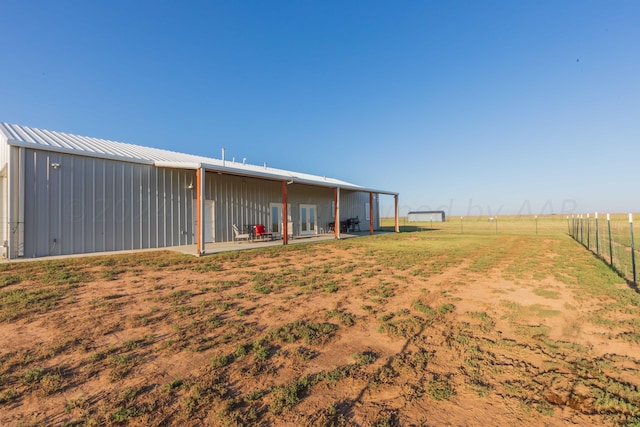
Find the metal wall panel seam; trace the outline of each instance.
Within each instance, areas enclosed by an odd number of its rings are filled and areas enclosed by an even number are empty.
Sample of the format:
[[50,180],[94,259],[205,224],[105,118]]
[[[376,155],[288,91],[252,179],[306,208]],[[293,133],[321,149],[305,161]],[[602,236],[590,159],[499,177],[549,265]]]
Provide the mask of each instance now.
[[[81,202],[79,202],[80,211],[80,228],[82,249],[82,253],[86,253],[86,236],[84,224],[84,221],[86,221],[86,198],[87,177],[86,175],[88,158],[81,158],[80,161],[82,172],[81,176],[84,178],[81,181]],[[73,227],[75,228],[76,217],[72,216]],[[72,204],[75,205],[73,198],[72,200]]]
[[188,208],[187,204],[188,198],[188,192],[187,185],[188,178],[185,172],[181,170],[180,175],[184,178],[180,185],[179,192],[181,197],[180,220],[180,229],[181,233],[180,244],[186,244],[189,242],[188,233],[189,225],[188,227],[189,221],[187,220]]
[[158,201],[157,190],[157,169],[154,167],[150,167],[149,170],[149,210],[148,214],[149,226],[149,247],[157,247],[157,221],[153,222],[153,215],[157,215],[157,205]]
[[123,242],[123,247],[128,250],[132,250],[133,236],[132,220],[134,200],[133,185],[133,176],[131,166],[129,163],[124,166],[124,187],[123,204],[125,207],[125,214],[123,220],[123,229],[125,238]]
[[[166,236],[166,195],[164,189],[164,179],[165,169],[158,169],[158,186],[159,192],[158,203],[162,205],[162,209],[158,208],[157,211],[157,229],[160,231],[162,228],[162,235]],[[158,246],[163,246],[167,237],[163,237],[163,241],[161,245],[159,240],[158,242]],[[160,177],[161,173],[163,177],[161,181]],[[160,185],[162,185],[162,191],[160,191]],[[159,218],[162,212],[162,220]],[[158,235],[160,238],[160,233]]]
[[175,178],[174,177],[174,171],[173,168],[170,172],[170,183],[171,213],[171,233],[170,246],[175,246],[175,225],[176,227],[175,220],[176,214],[175,210],[176,206],[174,183]]
[[[226,179],[225,182],[226,186],[227,196],[229,207],[230,223],[235,223],[239,228],[242,225],[238,223],[239,221],[237,214],[237,209],[234,203],[235,201],[233,190],[233,184],[230,179]],[[232,235],[232,232],[229,232],[230,236]]]
[[[17,237],[17,243],[16,248],[18,257],[23,256],[27,248],[25,247],[24,230],[26,195],[26,161],[27,163],[26,149],[22,146],[18,151],[18,189],[19,187],[17,222],[16,221]],[[36,223],[34,218],[34,224]]]
[[173,214],[172,179],[172,170],[165,170],[165,202],[167,206],[165,213],[166,217],[165,221],[168,225],[167,234],[165,242],[165,246],[172,246],[173,242]]
[[225,228],[225,232],[228,239],[233,239],[232,230],[230,230],[230,225],[236,222],[234,215],[234,209],[232,201],[232,196],[230,188],[230,183],[228,179],[224,179],[224,190],[225,194],[224,196],[226,205],[227,205],[225,221],[226,223]]
[[137,225],[139,228],[139,241],[138,248],[142,248],[145,247],[144,238],[144,215],[143,210],[144,208],[143,203],[145,196],[144,192],[143,177],[143,170],[139,167],[139,186],[138,190],[139,204],[139,212],[137,221]]
[[130,221],[128,221],[130,224],[130,249],[135,249],[135,216],[134,212],[135,208],[135,199],[136,195],[135,190],[135,174],[134,165],[129,164],[130,172],[130,193],[129,197],[126,197],[125,200],[129,200],[130,206]]
[[[150,168],[145,168],[141,173],[141,183],[144,175],[144,183],[145,185],[142,190],[141,201],[141,211],[140,222],[141,230],[146,230],[146,239],[145,234],[141,232],[141,248],[150,248],[150,221],[148,217],[150,209],[150,203],[149,203],[151,187],[150,174]],[[146,200],[146,204],[142,201]]]
[[102,220],[102,234],[101,238],[102,244],[102,251],[106,251],[106,208],[107,204],[106,195],[106,184],[107,180],[106,171],[106,161],[101,160],[102,170],[102,176],[101,180],[102,184],[102,207],[101,205],[102,210],[101,214]]
[[[51,239],[51,235],[54,221],[53,212],[49,211],[52,201],[53,186],[51,182],[50,165],[50,158],[49,153],[45,153],[46,159],[44,166],[45,170],[45,175],[47,183],[46,201],[37,209],[38,215],[42,216],[42,221],[44,226],[45,232],[33,236],[38,245],[37,256],[41,256],[40,253],[44,254],[48,253],[47,248]],[[38,153],[35,154],[39,157],[43,157]]]
[[118,163],[116,171],[118,178],[118,187],[116,191],[116,208],[120,207],[118,214],[119,218],[116,218],[116,225],[120,223],[120,230],[116,229],[117,235],[116,241],[114,241],[115,249],[122,250],[122,243],[124,240],[124,211],[125,207],[123,202],[122,204],[122,199],[124,196],[124,163]]
[[[60,174],[66,173],[66,168],[63,167],[61,158],[59,164],[62,165],[53,171],[57,175],[57,196],[58,200],[56,201],[58,209],[58,222],[57,231],[55,237],[49,235],[49,240],[47,243],[53,248],[49,251],[49,255],[53,255],[53,251],[61,255],[65,252],[62,245],[63,241],[62,231],[63,229],[63,180]],[[74,212],[72,211],[70,217],[71,219],[75,218]],[[48,160],[47,169],[51,168],[51,164]],[[52,237],[56,239],[55,246],[51,239]],[[72,165],[70,173],[73,177],[73,167]],[[74,251],[73,245],[71,245],[71,251]],[[71,164],[73,165],[73,157],[71,159]],[[72,210],[75,205],[72,202]],[[72,196],[71,200],[73,200]],[[72,238],[71,242],[73,242]]]
[[[105,218],[105,251],[113,250],[112,246],[111,246],[115,238],[115,227],[113,223],[113,218],[115,214],[114,196],[115,190],[115,181],[114,164],[105,163]],[[108,181],[112,181],[109,187]]]
[[178,245],[183,245],[183,201],[184,197],[183,196],[182,189],[184,186],[182,181],[183,175],[180,171],[177,171],[176,181],[177,183],[177,218],[178,226],[176,231],[178,232]]
[[181,190],[184,192],[183,203],[183,217],[182,221],[185,233],[184,234],[185,241],[184,244],[190,244],[191,239],[189,234],[191,220],[188,214],[189,214],[191,202],[191,198],[188,196],[195,190],[191,190],[187,188],[189,177],[185,171],[181,172],[185,177],[183,186]]
[[[54,246],[51,241],[50,243],[53,247],[52,251],[56,251],[61,255],[66,252],[65,246],[69,246],[66,241],[67,233],[64,233],[62,220],[64,203],[62,179],[67,173],[68,165],[60,159],[60,167],[54,171],[58,172],[62,170],[63,177],[58,176],[58,185],[60,189],[58,192],[58,210],[60,213],[57,236],[55,237],[58,243]],[[70,237],[71,252],[72,254],[75,250],[73,242],[75,241],[75,231],[73,225],[73,203],[71,203],[71,225],[68,236]],[[71,180],[69,187],[71,195],[71,200],[73,201],[74,190],[73,185],[73,160],[75,156],[69,156],[72,157],[69,159],[70,167],[69,179]]]
[[156,207],[155,211],[156,219],[155,223],[156,243],[157,246],[160,247],[160,232],[162,221],[161,223],[160,218],[162,199],[162,193],[160,187],[160,176],[162,169],[155,169],[156,191]]
[[[39,256],[38,252],[46,253],[46,241],[44,249],[40,247],[39,243],[41,243],[39,237],[42,236],[50,237],[50,227],[48,223],[49,215],[44,213],[48,213],[48,208],[51,202],[51,185],[48,173],[48,159],[44,164],[46,181],[47,183],[44,195],[44,199],[36,208],[37,215],[40,217],[42,229],[40,233],[34,235],[34,240],[36,244],[35,256]],[[41,174],[41,170],[36,170],[35,191],[38,192],[38,178]],[[43,162],[41,158],[38,158],[38,167],[43,168]],[[39,157],[38,153],[34,154]]]
[[[13,177],[15,167],[12,158],[16,149],[7,145],[7,153],[8,159],[7,168],[7,188],[8,202],[6,207],[7,211],[8,223],[6,226],[6,238],[8,242],[8,247],[6,251],[7,257],[9,259],[13,259],[13,251],[15,246],[13,234],[11,230],[15,215],[14,209],[17,204],[15,199],[18,192],[18,186],[13,183],[18,180]],[[19,197],[23,197],[21,194]]]
[[173,205],[174,201],[173,196],[174,196],[173,191],[173,169],[170,169],[168,173],[169,177],[167,181],[168,187],[169,188],[165,188],[165,191],[168,191],[169,201],[169,220],[168,224],[169,230],[169,239],[168,246],[174,246],[173,226],[175,219],[175,215],[173,211]]
[[130,220],[128,221],[129,225],[129,229],[128,231],[130,236],[129,243],[130,249],[136,249],[135,246],[136,229],[135,228],[135,212],[137,193],[135,187],[135,170],[134,165],[130,164],[129,177],[130,185],[129,192],[130,192],[129,196],[125,199],[129,201],[129,212]]
[[111,179],[113,180],[113,184],[111,188],[111,205],[108,210],[111,212],[111,230],[112,238],[111,245],[109,250],[115,250],[116,246],[116,208],[117,210],[116,201],[116,193],[117,189],[116,182],[116,178],[117,172],[115,163],[110,167],[111,171]]
[[177,203],[178,211],[178,225],[177,230],[179,237],[178,241],[178,245],[182,245],[184,236],[182,232],[184,231],[184,226],[183,222],[184,218],[184,212],[183,212],[185,197],[184,190],[186,179],[181,171],[178,171],[177,187],[178,205]]
[[[92,241],[91,248],[92,252],[97,252],[96,245],[97,241],[96,230],[96,201],[97,197],[96,190],[96,160],[92,159],[92,174],[91,195],[92,201],[91,224],[91,237]],[[86,221],[86,219],[83,220]]]
[[169,232],[168,225],[170,220],[169,216],[170,212],[168,208],[169,204],[168,196],[167,191],[167,179],[168,169],[162,169],[162,175],[163,199],[163,209],[159,211],[163,213],[163,222],[162,220],[163,228],[163,244],[160,246],[168,246],[168,240]]

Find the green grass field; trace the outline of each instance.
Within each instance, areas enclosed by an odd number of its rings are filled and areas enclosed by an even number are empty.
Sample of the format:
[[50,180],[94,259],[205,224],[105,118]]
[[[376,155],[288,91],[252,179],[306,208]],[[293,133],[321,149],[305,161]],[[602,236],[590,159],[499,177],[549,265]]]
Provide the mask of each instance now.
[[[593,213],[588,219],[585,213],[580,221],[576,216],[566,215],[511,216],[485,217],[449,217],[445,223],[431,222],[407,222],[406,218],[400,218],[400,231],[434,231],[465,234],[506,234],[529,235],[572,235],[580,242],[595,254],[611,265],[624,278],[633,281],[633,266],[631,254],[631,235],[628,214],[611,214],[609,222],[605,215],[600,214],[597,222]],[[636,269],[640,271],[640,228],[634,221],[634,244]],[[394,218],[384,218],[381,222],[384,229],[388,231],[393,231]],[[635,214],[636,219],[640,224],[640,214]]]

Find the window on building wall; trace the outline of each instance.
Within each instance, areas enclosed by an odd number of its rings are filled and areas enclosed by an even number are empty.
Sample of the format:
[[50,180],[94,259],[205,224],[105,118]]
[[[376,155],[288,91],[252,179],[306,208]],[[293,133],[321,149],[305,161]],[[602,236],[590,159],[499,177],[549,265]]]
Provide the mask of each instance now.
[[332,201],[331,204],[331,218],[335,218],[335,201]]
[[370,221],[370,204],[371,203],[367,202],[365,204],[365,219],[366,221]]

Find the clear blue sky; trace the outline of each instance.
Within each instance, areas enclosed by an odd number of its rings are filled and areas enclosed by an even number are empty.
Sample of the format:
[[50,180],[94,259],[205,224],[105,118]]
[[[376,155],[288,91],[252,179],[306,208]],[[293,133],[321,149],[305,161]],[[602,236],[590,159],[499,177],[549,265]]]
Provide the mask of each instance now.
[[[228,157],[247,158],[247,162],[340,178],[363,186],[400,192],[401,211],[444,208],[450,215],[526,213],[640,212],[640,1],[588,0],[506,1],[197,1],[3,0],[0,15],[0,39],[3,45],[0,72],[0,121],[216,157],[224,146]],[[384,200],[387,212],[392,200]]]

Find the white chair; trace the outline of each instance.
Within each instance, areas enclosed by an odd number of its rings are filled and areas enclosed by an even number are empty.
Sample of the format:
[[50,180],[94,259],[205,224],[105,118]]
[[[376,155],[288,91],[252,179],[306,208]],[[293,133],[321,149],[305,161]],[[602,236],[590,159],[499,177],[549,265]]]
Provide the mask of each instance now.
[[251,236],[249,233],[240,233],[237,226],[234,223],[232,226],[234,234],[234,241],[243,240],[249,240]]

